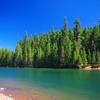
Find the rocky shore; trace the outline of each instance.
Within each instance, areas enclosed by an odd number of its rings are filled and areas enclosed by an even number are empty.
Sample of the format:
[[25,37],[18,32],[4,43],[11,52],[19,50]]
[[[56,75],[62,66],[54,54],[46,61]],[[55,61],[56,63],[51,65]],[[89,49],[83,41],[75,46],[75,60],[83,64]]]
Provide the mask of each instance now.
[[89,70],[100,70],[100,66],[87,66],[82,69]]

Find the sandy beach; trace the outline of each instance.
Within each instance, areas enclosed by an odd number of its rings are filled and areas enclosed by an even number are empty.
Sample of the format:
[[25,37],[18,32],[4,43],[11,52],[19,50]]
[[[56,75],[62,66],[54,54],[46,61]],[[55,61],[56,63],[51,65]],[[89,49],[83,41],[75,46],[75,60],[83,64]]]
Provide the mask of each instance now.
[[[15,92],[13,91],[7,92],[6,89],[4,91],[0,92],[0,100],[59,100],[54,96],[52,96],[45,94],[42,93],[37,91],[32,92],[28,91],[21,91]],[[2,89],[3,91],[3,88]]]
[[10,97],[3,94],[0,94],[0,100],[14,100],[14,99]]
[[15,93],[11,94],[4,94],[0,93],[0,100],[56,100],[56,98],[52,96],[53,97],[41,95],[35,94],[23,94],[25,93],[21,94],[13,94]]

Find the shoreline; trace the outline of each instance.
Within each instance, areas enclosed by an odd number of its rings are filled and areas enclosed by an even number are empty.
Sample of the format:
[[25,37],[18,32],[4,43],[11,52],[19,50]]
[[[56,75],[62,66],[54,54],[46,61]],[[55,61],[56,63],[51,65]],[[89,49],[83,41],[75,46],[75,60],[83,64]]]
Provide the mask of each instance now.
[[87,68],[83,68],[83,70],[100,70],[100,68],[95,68],[85,67]]
[[80,69],[87,70],[100,70],[100,66],[96,65],[92,66],[93,65],[90,65],[86,66],[83,68]]
[[100,70],[100,65],[98,64],[89,64],[85,65],[73,64],[69,64],[65,65],[52,65],[52,67],[49,66],[51,65],[45,65],[41,66],[43,65],[35,67],[34,66],[30,67],[26,66],[20,67],[14,67],[10,66],[4,67],[6,66],[1,66],[0,68],[11,69],[9,68],[17,69],[15,68],[20,69],[54,69],[58,70],[61,69],[59,70],[68,69],[79,70],[77,69],[82,70]]
[[31,69],[54,69],[58,70],[61,69],[59,70],[63,69],[61,70],[66,69],[70,69],[77,70],[75,69],[84,70],[100,70],[100,67],[88,66],[83,67],[83,65],[81,69],[81,67],[79,68],[68,68],[70,67],[66,68],[48,68],[42,67],[44,68],[40,67],[42,68],[37,68],[31,67],[33,68],[23,67],[24,68],[20,67],[0,67],[0,68],[11,69],[9,68],[13,69],[11,68],[15,69],[17,68],[18,69],[28,69],[26,68]]
[[14,100],[12,97],[4,95],[3,93],[0,93],[0,100]]
[[35,91],[37,90],[31,91],[26,90],[28,91],[24,90],[26,91],[16,91],[18,92],[14,91],[8,91],[7,88],[3,88],[5,87],[1,88],[0,89],[0,100],[59,100],[58,97],[57,97],[54,95],[49,95],[48,93],[46,94],[42,93],[42,91]]
[[60,100],[54,96],[50,96],[37,93],[32,94],[26,93],[20,93],[22,94],[18,93],[19,94],[15,93],[0,93],[0,100]]

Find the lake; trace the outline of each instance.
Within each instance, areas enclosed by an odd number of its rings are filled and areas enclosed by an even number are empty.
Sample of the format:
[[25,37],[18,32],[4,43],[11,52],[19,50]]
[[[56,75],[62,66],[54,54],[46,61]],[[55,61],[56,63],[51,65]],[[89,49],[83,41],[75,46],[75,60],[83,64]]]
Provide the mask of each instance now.
[[[57,69],[36,69],[26,68],[22,69],[18,68],[1,68],[0,71],[0,88],[6,88],[5,92],[11,92],[25,91],[28,93],[36,91],[44,94],[45,96],[48,95],[55,97],[55,100],[58,100],[57,98],[59,98],[59,100],[90,100],[95,100],[100,98],[100,71],[96,70],[96,71],[83,70],[79,70]],[[5,91],[0,91],[0,92],[4,92]],[[54,99],[49,99],[52,100]]]

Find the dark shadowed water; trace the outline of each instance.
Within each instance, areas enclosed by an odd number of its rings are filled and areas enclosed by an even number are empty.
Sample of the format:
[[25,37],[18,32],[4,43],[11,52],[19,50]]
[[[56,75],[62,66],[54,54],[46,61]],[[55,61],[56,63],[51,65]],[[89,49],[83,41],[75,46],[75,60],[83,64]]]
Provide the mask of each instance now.
[[5,87],[9,90],[16,91],[14,90],[19,91],[22,89],[24,89],[30,91],[40,91],[46,94],[46,93],[52,95],[57,96],[63,100],[99,100],[100,96],[100,71],[94,71],[76,70],[71,70],[49,69],[27,69],[29,68],[21,69],[17,68],[13,69],[9,68],[5,69],[6,68],[1,68],[0,71],[0,87]]

